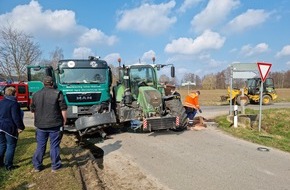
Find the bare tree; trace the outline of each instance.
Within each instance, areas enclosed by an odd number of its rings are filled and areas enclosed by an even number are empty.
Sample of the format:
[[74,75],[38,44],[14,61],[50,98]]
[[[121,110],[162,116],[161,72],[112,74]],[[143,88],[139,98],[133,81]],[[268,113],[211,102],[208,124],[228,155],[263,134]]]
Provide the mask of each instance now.
[[211,89],[216,89],[216,79],[217,81],[216,75],[212,74],[207,74],[209,75],[205,75],[203,78],[202,83],[202,88],[204,89],[213,90]]
[[269,77],[273,78],[274,82],[276,88],[284,88],[284,83],[285,73],[283,72],[271,72],[269,75]]
[[289,70],[285,72],[284,77],[284,82],[283,85],[284,83],[284,88],[290,88],[290,70]]
[[192,82],[196,82],[196,75],[192,73],[185,73],[181,81],[184,82],[188,82],[188,81]]
[[226,87],[226,82],[225,84],[226,79],[225,75],[225,71],[221,71],[223,72],[218,72],[216,75],[216,88],[219,89],[225,89]]
[[55,69],[57,68],[57,65],[59,61],[60,60],[64,58],[63,51],[61,48],[57,47],[56,48],[53,52],[50,53],[51,63],[50,65]]
[[170,78],[164,74],[162,74],[159,78],[159,83],[161,83],[170,82]]
[[32,64],[37,61],[38,61],[41,55],[41,52],[37,43],[33,42],[32,37],[10,26],[0,28],[0,69],[3,75],[10,79],[14,76],[18,77],[18,81],[22,80],[26,80],[26,66]]

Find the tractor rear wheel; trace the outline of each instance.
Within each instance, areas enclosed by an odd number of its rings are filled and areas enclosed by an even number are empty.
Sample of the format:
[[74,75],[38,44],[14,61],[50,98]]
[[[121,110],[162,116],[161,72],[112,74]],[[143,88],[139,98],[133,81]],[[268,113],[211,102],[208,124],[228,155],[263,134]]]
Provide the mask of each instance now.
[[169,100],[166,100],[165,105],[166,103],[166,108],[170,110],[171,114],[174,116],[179,117],[179,128],[178,126],[177,130],[182,130],[186,129],[187,125],[187,116],[186,111],[180,100],[181,99],[173,98]]

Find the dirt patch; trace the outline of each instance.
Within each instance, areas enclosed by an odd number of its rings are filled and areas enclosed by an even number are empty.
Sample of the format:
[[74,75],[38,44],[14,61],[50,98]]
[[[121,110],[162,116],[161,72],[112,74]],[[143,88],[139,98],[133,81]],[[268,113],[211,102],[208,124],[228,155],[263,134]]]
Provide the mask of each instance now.
[[[71,136],[66,136],[69,138],[64,138],[62,145],[68,147],[74,147],[71,151],[71,155],[73,159],[77,164],[80,177],[80,181],[83,189],[92,190],[103,190],[107,189],[110,190],[121,189],[136,190],[134,189],[143,190],[165,190],[169,188],[165,187],[152,177],[147,175],[133,162],[122,155],[118,153],[112,152],[104,158],[103,155],[103,151],[92,143],[81,146],[77,146],[75,137]],[[93,150],[93,155],[89,149]]]

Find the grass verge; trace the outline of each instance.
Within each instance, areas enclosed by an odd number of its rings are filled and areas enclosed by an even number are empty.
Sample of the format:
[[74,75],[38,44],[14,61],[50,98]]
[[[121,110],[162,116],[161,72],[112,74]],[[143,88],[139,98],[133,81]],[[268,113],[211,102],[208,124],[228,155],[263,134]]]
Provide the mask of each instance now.
[[[236,137],[259,144],[270,147],[273,147],[290,153],[290,120],[289,116],[290,112],[290,109],[269,109],[262,111],[261,131],[256,128],[243,128],[241,127],[235,128],[231,126],[231,122],[227,121],[226,116],[221,116],[216,118],[216,122],[218,123],[220,129]],[[259,111],[254,110],[250,109],[246,109],[246,114],[259,114]]]
[[76,150],[75,144],[69,136],[64,135],[63,142],[70,142],[63,146],[61,144],[61,155],[63,166],[63,168],[56,172],[51,172],[51,163],[49,153],[49,145],[48,145],[43,164],[45,169],[40,172],[36,173],[32,172],[33,168],[32,163],[32,157],[36,147],[35,134],[35,128],[27,128],[24,132],[20,134],[14,159],[14,164],[21,166],[13,171],[6,171],[4,167],[0,169],[0,189],[7,190],[38,189],[61,189],[65,190],[69,189],[74,190],[82,189],[82,184],[80,184],[81,179],[78,170],[77,163],[71,152]]

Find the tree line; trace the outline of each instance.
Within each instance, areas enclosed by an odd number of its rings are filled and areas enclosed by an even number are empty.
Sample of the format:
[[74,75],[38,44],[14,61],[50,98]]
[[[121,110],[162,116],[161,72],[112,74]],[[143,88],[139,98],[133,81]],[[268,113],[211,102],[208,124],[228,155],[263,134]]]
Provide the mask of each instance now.
[[[4,80],[11,79],[18,81],[27,81],[27,72],[26,67],[29,65],[52,65],[55,69],[59,60],[64,59],[63,51],[61,48],[57,47],[51,52],[48,60],[41,58],[42,52],[38,43],[34,41],[33,36],[27,34],[9,25],[9,26],[0,28],[0,79]],[[201,77],[193,73],[185,73],[182,78],[171,78],[163,74],[159,78],[159,83],[171,82],[182,88],[187,88],[190,86],[183,86],[181,85],[189,81],[195,84],[189,87],[192,89],[225,89],[229,86],[231,74],[230,73],[230,67],[220,72],[209,74]],[[270,72],[269,77],[274,78],[275,88],[290,88],[290,70],[286,71],[276,72]],[[233,86],[239,88],[245,84],[243,79],[235,79],[233,82]],[[118,74],[117,67],[110,65],[113,72],[113,81],[116,81]]]

